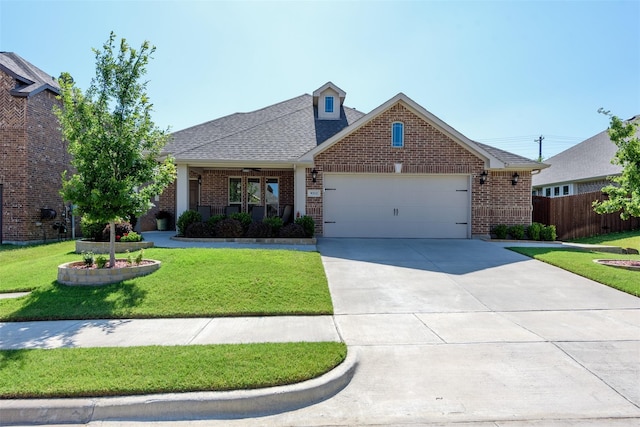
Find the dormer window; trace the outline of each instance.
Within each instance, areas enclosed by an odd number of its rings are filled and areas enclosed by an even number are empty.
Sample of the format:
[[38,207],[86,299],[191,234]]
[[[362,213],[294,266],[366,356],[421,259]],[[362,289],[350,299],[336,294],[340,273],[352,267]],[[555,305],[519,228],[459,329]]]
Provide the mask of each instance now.
[[400,122],[394,122],[392,125],[392,147],[401,148],[404,146],[404,124]]
[[326,96],[325,99],[325,113],[333,113],[334,109],[334,97],[332,96]]

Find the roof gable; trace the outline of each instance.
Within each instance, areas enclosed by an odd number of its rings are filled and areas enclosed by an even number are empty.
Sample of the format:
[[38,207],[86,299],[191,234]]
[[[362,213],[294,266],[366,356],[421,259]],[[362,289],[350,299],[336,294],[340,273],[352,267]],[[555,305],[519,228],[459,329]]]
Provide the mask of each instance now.
[[40,69],[13,52],[0,52],[0,68],[20,83],[9,92],[14,96],[25,97],[32,96],[44,90],[48,90],[56,94],[60,94],[60,87],[55,78],[49,75]]
[[404,93],[400,93],[375,109],[347,128],[336,134],[325,142],[301,157],[302,161],[312,161],[315,156],[321,153],[370,122],[399,103],[441,132],[449,137],[464,148],[484,160],[487,169],[519,168],[526,169],[539,169],[547,166],[517,155],[472,141],[409,98]]

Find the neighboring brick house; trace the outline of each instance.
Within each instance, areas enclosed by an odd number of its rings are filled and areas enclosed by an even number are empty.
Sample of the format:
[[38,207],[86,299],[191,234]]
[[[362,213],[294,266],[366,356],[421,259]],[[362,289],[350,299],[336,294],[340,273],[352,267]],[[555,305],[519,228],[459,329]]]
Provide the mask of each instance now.
[[[622,171],[622,166],[610,163],[617,151],[617,147],[609,138],[608,129],[544,161],[551,167],[533,176],[533,191],[534,195],[549,197],[560,197],[599,191],[610,183],[607,177],[620,175]],[[629,121],[637,120],[640,116],[634,116]],[[640,130],[636,133],[640,138]]]
[[399,94],[367,114],[344,106],[345,92],[330,82],[308,95],[304,95],[249,113],[237,113],[174,133],[164,150],[175,157],[178,173],[176,182],[161,196],[159,206],[179,215],[186,210],[205,205],[213,214],[225,212],[225,207],[234,205],[243,212],[250,212],[258,206],[269,215],[281,215],[285,205],[292,206],[295,215],[309,215],[315,219],[317,234],[326,237],[391,237],[466,238],[489,235],[491,228],[498,224],[531,224],[531,173],[547,165],[470,140],[403,94]]
[[[64,205],[59,192],[61,188],[61,173],[69,167],[70,160],[66,145],[61,135],[58,122],[52,111],[52,107],[59,102],[55,99],[59,92],[59,86],[55,79],[14,53],[0,52],[0,243],[29,243],[59,238],[58,230],[52,226],[63,219]],[[56,218],[43,218],[42,209],[56,210]]]

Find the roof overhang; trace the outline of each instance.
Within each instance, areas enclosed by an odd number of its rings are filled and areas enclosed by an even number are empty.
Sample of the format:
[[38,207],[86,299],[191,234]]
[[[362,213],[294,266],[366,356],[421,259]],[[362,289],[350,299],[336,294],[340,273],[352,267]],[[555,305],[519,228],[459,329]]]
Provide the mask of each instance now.
[[[400,93],[367,114],[350,126],[347,127],[323,143],[314,148],[299,158],[300,162],[313,162],[315,156],[325,151],[344,138],[369,123],[384,112],[393,106],[399,103],[449,137],[464,148],[470,151],[483,160],[487,169],[504,169],[508,166],[503,162],[479,146],[474,142],[431,113],[402,93]],[[519,168],[530,169],[532,168],[523,168],[523,165],[519,164]]]

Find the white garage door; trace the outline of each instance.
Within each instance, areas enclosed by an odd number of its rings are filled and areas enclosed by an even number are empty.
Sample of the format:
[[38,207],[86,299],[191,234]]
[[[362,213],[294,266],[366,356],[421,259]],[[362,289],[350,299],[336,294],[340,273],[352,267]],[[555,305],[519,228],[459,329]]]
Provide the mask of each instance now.
[[324,237],[386,237],[409,238],[468,238],[470,234],[470,197],[468,176],[454,175],[440,175],[414,176],[408,175],[324,174]]

